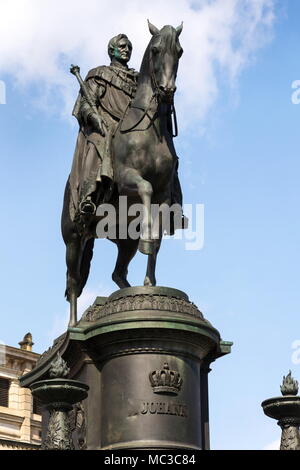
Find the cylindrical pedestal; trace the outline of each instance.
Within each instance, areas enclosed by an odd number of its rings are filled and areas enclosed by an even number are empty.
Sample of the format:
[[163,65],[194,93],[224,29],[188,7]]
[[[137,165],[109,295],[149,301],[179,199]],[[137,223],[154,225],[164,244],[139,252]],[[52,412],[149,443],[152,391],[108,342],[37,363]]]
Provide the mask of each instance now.
[[[200,368],[193,360],[181,357],[171,352],[163,355],[155,352],[150,354],[138,352],[108,360],[104,365],[102,371],[101,407],[103,411],[102,416],[102,448],[116,449],[131,448],[201,448]],[[170,386],[157,387],[164,391],[155,392],[148,376],[155,370],[157,383],[166,383],[171,381],[171,370],[174,378],[174,372],[179,373],[182,380],[182,389],[175,393],[168,392]],[[164,364],[168,364],[168,368],[165,374]]]
[[154,287],[140,287],[124,289],[113,294],[104,305],[98,308],[94,306],[85,316],[80,324],[90,320],[90,328],[85,328],[85,349],[94,360],[101,375],[101,388],[99,392],[101,415],[101,435],[99,445],[100,449],[201,449],[209,447],[208,434],[208,409],[207,382],[208,364],[221,355],[219,334],[183,292],[174,289]]

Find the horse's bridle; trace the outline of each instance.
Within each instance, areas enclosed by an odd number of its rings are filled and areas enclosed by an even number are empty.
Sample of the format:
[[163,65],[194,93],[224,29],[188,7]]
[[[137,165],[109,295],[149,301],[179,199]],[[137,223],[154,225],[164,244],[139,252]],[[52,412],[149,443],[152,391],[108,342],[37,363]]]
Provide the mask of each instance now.
[[[131,105],[131,101],[127,106],[125,112],[118,125],[116,131],[119,129],[121,133],[125,133],[136,130],[137,131],[144,131],[148,129],[153,123],[156,117],[157,113],[155,113],[151,118],[148,114],[152,104],[153,100],[156,99],[158,105],[159,103],[159,97],[161,97],[163,93],[159,86],[154,72],[153,61],[153,53],[150,49],[149,65],[150,71],[150,76],[153,88],[153,92],[148,105],[146,109],[141,106]],[[132,126],[130,128],[123,130],[122,128],[122,124],[128,110],[128,108],[139,109],[143,111],[142,117]],[[171,123],[173,114],[175,133],[172,132],[172,137],[178,137],[178,129],[176,112],[174,104],[174,98],[173,96],[170,104],[171,108],[170,117],[171,115]],[[136,129],[146,116],[150,119],[150,123],[147,129]],[[172,127],[173,130],[173,124]]]

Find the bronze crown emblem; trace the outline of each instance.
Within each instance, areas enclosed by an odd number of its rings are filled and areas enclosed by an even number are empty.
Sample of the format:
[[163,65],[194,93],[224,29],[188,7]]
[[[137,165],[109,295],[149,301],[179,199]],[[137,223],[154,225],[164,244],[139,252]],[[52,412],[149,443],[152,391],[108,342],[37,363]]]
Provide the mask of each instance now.
[[170,370],[169,366],[167,362],[165,362],[163,368],[164,369],[152,371],[149,375],[150,382],[154,393],[158,393],[167,394],[177,395],[181,388],[183,381],[181,377],[179,372],[174,370]]

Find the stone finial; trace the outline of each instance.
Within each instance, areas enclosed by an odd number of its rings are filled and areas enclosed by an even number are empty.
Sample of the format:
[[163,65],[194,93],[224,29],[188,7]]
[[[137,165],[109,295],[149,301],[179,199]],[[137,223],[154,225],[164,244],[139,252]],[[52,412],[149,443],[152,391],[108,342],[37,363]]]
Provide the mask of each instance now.
[[69,375],[70,370],[67,365],[67,363],[63,360],[61,356],[58,351],[56,358],[52,361],[51,366],[49,372],[50,378],[65,378]]
[[291,371],[289,371],[288,375],[283,377],[283,381],[281,386],[280,389],[283,396],[291,395],[295,395],[295,397],[298,393],[298,389],[299,389],[298,385],[298,381],[293,378],[291,374]]
[[19,342],[20,347],[22,350],[31,351],[32,351],[32,347],[34,344],[32,340],[32,335],[30,332],[26,334],[21,342]]

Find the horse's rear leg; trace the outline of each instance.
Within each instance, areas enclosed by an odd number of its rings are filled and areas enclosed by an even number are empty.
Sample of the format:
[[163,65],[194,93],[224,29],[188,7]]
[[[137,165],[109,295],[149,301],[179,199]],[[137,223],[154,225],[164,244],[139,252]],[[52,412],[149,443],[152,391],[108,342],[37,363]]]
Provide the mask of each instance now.
[[118,247],[118,255],[114,271],[112,275],[112,279],[118,286],[120,288],[131,287],[127,280],[128,266],[130,262],[136,253],[138,246],[138,240],[134,240],[129,238],[122,240],[118,240],[115,242]]

